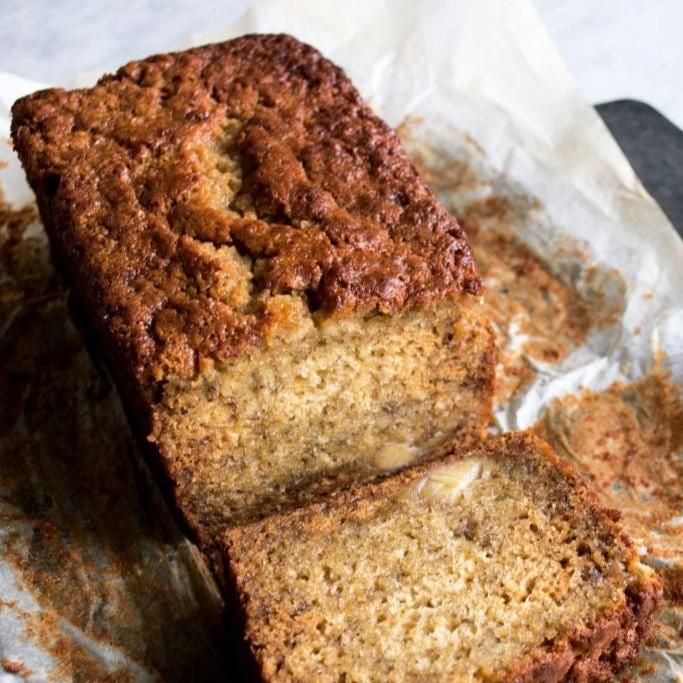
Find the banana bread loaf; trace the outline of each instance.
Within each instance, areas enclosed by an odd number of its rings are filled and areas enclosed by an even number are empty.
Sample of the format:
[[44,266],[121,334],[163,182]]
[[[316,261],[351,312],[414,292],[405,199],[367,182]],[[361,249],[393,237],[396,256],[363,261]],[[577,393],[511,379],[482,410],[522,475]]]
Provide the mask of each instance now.
[[170,483],[175,502],[200,542],[208,545],[225,525],[248,520],[354,482],[370,480],[422,458],[439,455],[440,445],[453,436],[464,442],[478,437],[489,420],[493,378],[493,337],[477,306],[481,288],[465,233],[437,201],[408,161],[394,133],[368,108],[343,72],[310,47],[284,35],[250,35],[225,43],[133,62],[88,90],[44,90],[17,101],[13,109],[12,137],[35,193],[54,251],[107,358],[139,430],[147,438]]
[[521,432],[488,440],[473,450],[451,455],[442,462],[410,468],[385,481],[334,496],[330,500],[228,531],[225,540],[227,580],[239,597],[238,611],[257,673],[262,681],[406,682],[411,681],[608,681],[636,652],[646,636],[662,587],[653,571],[639,562],[635,547],[580,479],[539,439]]

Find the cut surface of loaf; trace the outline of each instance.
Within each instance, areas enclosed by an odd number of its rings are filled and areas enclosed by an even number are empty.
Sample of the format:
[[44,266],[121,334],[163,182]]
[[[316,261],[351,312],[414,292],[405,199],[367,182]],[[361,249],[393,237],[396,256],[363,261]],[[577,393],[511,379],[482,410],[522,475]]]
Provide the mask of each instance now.
[[251,35],[224,43],[133,62],[88,90],[45,90],[19,100],[13,107],[12,137],[35,193],[55,252],[103,349],[140,431],[147,437],[170,483],[177,505],[201,542],[208,543],[227,524],[247,520],[354,482],[372,479],[440,450],[438,445],[453,436],[466,441],[480,436],[490,416],[494,361],[493,337],[477,306],[481,287],[466,236],[415,172],[394,133],[364,103],[344,73],[310,47],[284,35]]
[[239,617],[260,678],[265,681],[561,681],[607,681],[635,653],[645,637],[661,588],[652,570],[640,563],[633,545],[575,474],[555,456],[545,443],[523,432],[490,439],[473,450],[448,456],[442,463],[412,468],[380,483],[334,497],[329,501],[228,531],[224,546],[228,578],[239,599]]

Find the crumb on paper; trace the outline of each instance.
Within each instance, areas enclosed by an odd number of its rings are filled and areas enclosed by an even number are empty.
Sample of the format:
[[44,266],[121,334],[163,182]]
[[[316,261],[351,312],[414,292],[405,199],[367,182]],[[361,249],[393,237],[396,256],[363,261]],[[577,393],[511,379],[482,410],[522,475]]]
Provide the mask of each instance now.
[[3,670],[7,673],[19,675],[25,678],[31,676],[32,672],[24,663],[18,660],[8,659],[2,659],[0,662]]
[[[25,230],[31,223],[38,220],[38,215],[37,210],[34,204],[29,204],[18,209],[15,208],[5,201],[4,194],[0,186],[0,226],[7,234],[7,238],[15,243],[22,239]],[[2,165],[0,162],[0,169]]]

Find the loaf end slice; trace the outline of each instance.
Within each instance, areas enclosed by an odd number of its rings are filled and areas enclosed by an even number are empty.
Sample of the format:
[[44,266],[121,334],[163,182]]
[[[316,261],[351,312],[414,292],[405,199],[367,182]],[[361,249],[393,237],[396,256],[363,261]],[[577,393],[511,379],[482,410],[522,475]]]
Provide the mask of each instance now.
[[330,501],[229,531],[224,542],[228,578],[240,601],[237,609],[255,665],[263,681],[606,681],[634,655],[646,637],[662,585],[651,569],[640,563],[634,545],[578,477],[542,441],[524,432],[491,439],[473,450],[455,453],[439,464],[413,468],[383,482],[335,497]]
[[167,478],[176,505],[202,545],[210,544],[225,527],[314,498],[355,482],[373,480],[419,459],[437,456],[445,439],[475,440],[490,420],[494,367],[494,338],[478,307],[481,285],[465,233],[434,197],[409,162],[394,132],[369,109],[344,73],[310,47],[284,35],[255,35],[132,63],[87,90],[44,90],[15,102],[11,132],[57,256],[106,355],[132,415]]

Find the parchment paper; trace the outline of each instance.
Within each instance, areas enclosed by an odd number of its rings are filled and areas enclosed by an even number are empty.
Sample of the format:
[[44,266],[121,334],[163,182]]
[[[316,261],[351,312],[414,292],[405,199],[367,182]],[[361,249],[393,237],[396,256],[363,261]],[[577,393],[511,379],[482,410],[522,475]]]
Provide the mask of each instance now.
[[[616,380],[635,381],[658,367],[679,397],[683,381],[683,245],[657,204],[649,197],[593,108],[585,102],[528,2],[376,0],[258,2],[239,22],[212,34],[192,38],[193,45],[256,31],[286,31],[312,44],[344,68],[380,115],[398,128],[411,155],[443,202],[472,230],[476,256],[483,263],[501,347],[496,429],[533,426],[553,399],[588,387],[600,392]],[[51,268],[40,221],[25,214],[4,221],[0,234],[0,680],[225,680],[229,675],[225,635],[215,628],[222,603],[197,553],[177,529],[137,455],[115,391],[69,319],[68,294]],[[0,73],[0,159],[10,165],[0,170],[0,187],[14,210],[31,202],[31,195],[8,144],[9,108],[15,98],[41,85]],[[675,627],[649,647],[632,676],[638,679],[668,681],[683,676],[680,606],[669,596],[665,616]],[[646,541],[642,550],[648,561],[681,575],[680,535],[668,530],[666,558],[652,555]],[[666,522],[680,529],[683,510]],[[680,452],[671,467],[680,467]]]

